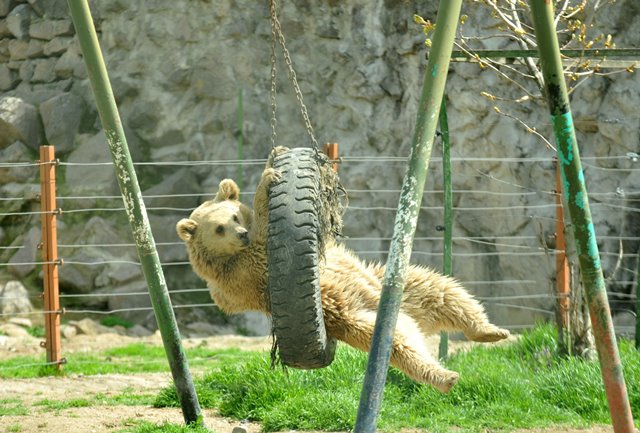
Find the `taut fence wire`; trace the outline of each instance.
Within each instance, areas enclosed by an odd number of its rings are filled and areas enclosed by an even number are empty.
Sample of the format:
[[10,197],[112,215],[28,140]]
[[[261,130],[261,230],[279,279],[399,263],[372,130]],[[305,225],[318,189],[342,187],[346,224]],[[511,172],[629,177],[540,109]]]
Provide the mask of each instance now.
[[[541,164],[553,173],[553,157],[505,157],[455,154],[452,158],[454,181],[453,188],[455,221],[470,224],[488,219],[505,222],[491,233],[461,235],[459,223],[453,237],[454,275],[483,302],[495,322],[508,329],[519,330],[533,327],[537,320],[552,321],[556,312],[555,304],[559,297],[551,288],[555,282],[554,257],[565,250],[556,250],[549,238],[556,220],[554,184],[524,185],[491,173],[485,166],[496,163],[515,166],[522,164]],[[350,179],[372,164],[381,175],[392,177],[407,159],[391,156],[345,155],[339,158],[341,175],[351,203],[345,218],[345,243],[365,260],[385,260],[391,235],[392,220],[400,190],[399,184],[389,184],[386,188],[350,186]],[[61,237],[58,245],[60,260],[53,262],[37,259],[26,261],[12,260],[13,255],[30,247],[26,245],[0,245],[0,268],[38,267],[60,263],[59,272],[64,275],[66,267],[107,269],[111,266],[130,267],[141,275],[140,264],[134,257],[135,244],[129,239],[113,239],[108,242],[77,242]],[[24,197],[0,197],[0,218],[25,221],[53,212],[63,224],[68,217],[102,216],[124,212],[124,208],[118,205],[121,195],[75,193],[58,193],[58,210],[46,211],[33,209],[37,197],[26,193]],[[638,249],[628,251],[618,248],[620,242],[640,245],[640,233],[622,232],[599,235],[598,240],[605,243],[600,250],[602,259],[612,263],[621,261],[608,277],[610,299],[614,300],[615,313],[635,317],[637,268],[623,264],[638,261]],[[63,284],[60,299],[64,310],[63,319],[151,312],[151,305],[113,308],[103,306],[116,298],[148,299],[148,292],[137,289],[122,293],[117,286],[104,288],[95,293],[75,293]],[[414,242],[412,262],[439,269],[442,262],[442,237],[437,224],[441,219],[443,190],[436,184],[427,184],[421,209],[428,227],[419,227]],[[633,214],[640,212],[640,189],[619,187],[609,191],[593,184],[588,192],[595,212],[619,212]],[[582,159],[590,170],[602,170],[614,176],[630,176],[640,178],[640,163],[636,154],[622,152],[612,156],[585,155]],[[193,191],[173,194],[142,194],[150,215],[174,216],[176,221],[190,213],[195,207],[154,206],[155,199],[169,200],[188,197],[201,202],[211,197],[214,191]],[[507,262],[515,258],[529,261],[536,267],[546,270],[544,276],[528,277],[522,272],[496,276],[480,271],[475,277],[459,271],[465,266],[475,270],[486,268],[488,261]],[[264,166],[265,159],[248,160],[141,162],[135,164],[158,168],[211,166],[216,167],[242,166],[258,175]],[[208,289],[196,283],[174,288],[168,293],[180,299],[174,306],[176,310],[216,310],[215,304],[192,296],[206,297]],[[189,270],[189,265],[182,243],[176,238],[157,242],[163,268],[170,274],[172,269]],[[28,313],[1,313],[0,319],[6,320],[15,317],[36,317],[52,313],[39,304],[40,295],[29,294],[37,309]],[[0,168],[7,170],[37,170],[41,163],[25,162],[1,163]],[[59,162],[57,167],[111,165],[106,162]],[[479,177],[484,180],[482,188],[470,189],[462,186],[469,177]],[[99,250],[106,253],[104,258],[88,258],[76,253],[84,250]],[[625,322],[615,328],[621,334],[631,334],[635,327]],[[100,299],[102,308],[83,307],[81,301]],[[629,164],[626,168],[600,167],[603,161]],[[254,191],[242,191],[244,202],[251,202]],[[499,229],[511,226],[526,227],[517,233]],[[435,156],[431,161],[435,172],[442,161]],[[363,232],[361,221],[366,221],[368,232]]]

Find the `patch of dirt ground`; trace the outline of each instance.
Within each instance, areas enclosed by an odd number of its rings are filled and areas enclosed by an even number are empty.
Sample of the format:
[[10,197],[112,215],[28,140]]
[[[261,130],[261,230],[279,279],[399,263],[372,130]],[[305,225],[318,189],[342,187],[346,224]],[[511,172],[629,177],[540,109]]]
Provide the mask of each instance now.
[[[155,408],[147,406],[109,406],[99,405],[79,408],[55,409],[36,404],[44,400],[63,401],[74,399],[90,400],[99,396],[109,397],[129,392],[140,394],[155,394],[171,382],[170,373],[117,374],[86,376],[47,377],[31,379],[0,379],[0,401],[21,401],[26,410],[26,415],[0,416],[0,433],[9,432],[34,433],[47,432],[82,433],[109,433],[126,431],[140,421],[147,421],[156,424],[167,422],[179,424],[184,422],[180,408]],[[149,342],[161,345],[159,334],[143,338],[136,338],[113,334],[79,335],[63,342],[65,353],[96,352],[112,347],[119,347],[136,342]],[[217,336],[204,339],[187,339],[183,342],[185,347],[204,345],[210,348],[236,347],[247,350],[268,350],[271,344],[270,339],[263,337]],[[3,337],[0,341],[0,360],[21,355],[42,353],[38,339],[30,337],[14,338]],[[261,432],[260,424],[239,421],[221,417],[213,410],[203,410],[206,425],[214,432],[231,433],[235,427],[241,426],[249,433]],[[517,433],[613,433],[612,426],[597,426],[589,429],[544,429],[518,430]],[[470,343],[452,341],[452,350],[460,350],[469,347]],[[425,431],[408,429],[401,433],[416,433]],[[437,350],[437,339],[433,338],[433,351]]]

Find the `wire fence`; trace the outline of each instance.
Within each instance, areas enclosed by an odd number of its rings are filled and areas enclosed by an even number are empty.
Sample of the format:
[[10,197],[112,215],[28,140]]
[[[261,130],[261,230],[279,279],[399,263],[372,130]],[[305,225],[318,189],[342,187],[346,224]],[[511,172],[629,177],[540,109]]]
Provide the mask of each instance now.
[[[549,321],[555,317],[555,256],[564,250],[555,249],[553,236],[556,219],[556,193],[553,184],[526,185],[492,174],[486,167],[490,162],[510,165],[539,164],[549,170],[549,180],[554,178],[554,157],[497,157],[456,155],[453,159],[454,231],[453,242],[454,276],[483,302],[494,322],[508,329],[519,330],[532,327],[538,320]],[[59,236],[60,273],[62,286],[61,301],[66,319],[96,316],[118,315],[131,317],[152,311],[148,294],[139,284],[131,286],[130,282],[142,281],[142,273],[131,236],[111,237],[95,236],[87,241],[68,235],[78,231],[62,230]],[[348,193],[350,205],[345,216],[344,243],[364,259],[384,261],[388,250],[400,189],[398,170],[407,161],[404,157],[343,156],[340,161],[340,174]],[[600,252],[607,274],[608,292],[615,312],[635,317],[638,253],[640,245],[640,233],[630,230],[610,233],[602,226]],[[192,275],[184,247],[171,228],[159,227],[162,234],[157,245],[176,312],[198,309],[215,310],[215,305],[208,297],[208,289]],[[430,163],[434,172],[424,193],[421,219],[415,236],[412,257],[414,263],[441,269],[443,252],[442,221],[442,188],[438,183],[438,169],[441,159],[435,156]],[[92,217],[125,212],[120,194],[86,195],[58,193],[58,220],[84,224]],[[186,216],[201,202],[211,197],[212,191],[142,195],[154,226],[153,216],[163,216],[159,224],[166,225],[167,218],[177,221]],[[596,185],[588,185],[593,214],[612,213],[637,216],[640,211],[640,188],[618,187],[612,191]],[[613,176],[640,178],[640,165],[637,154],[622,153],[609,157],[584,156],[585,166],[592,170],[605,170]],[[134,165],[154,168],[206,166],[232,168],[240,167],[258,177],[265,159],[242,160],[139,162]],[[36,197],[0,197],[0,219],[25,222],[39,218],[44,212],[34,209]],[[1,245],[0,250],[0,268],[32,268],[54,263],[27,259],[21,254],[34,245]],[[94,278],[103,277],[102,286],[89,291],[66,283],[65,271],[72,268],[74,274],[86,272]],[[382,178],[392,178],[382,189],[379,185],[350,188],[350,180],[371,169],[372,164]],[[33,311],[18,313],[0,313],[0,320],[15,317],[38,317],[51,312],[41,309],[39,295],[29,295],[36,307]],[[186,198],[193,200],[192,207],[154,206],[156,200],[180,200]],[[37,169],[39,162],[0,163],[1,168],[16,170]],[[59,167],[111,166],[110,162],[60,162]],[[465,186],[469,177],[483,179],[483,188],[471,189]],[[616,161],[628,164],[627,168],[610,168],[597,165],[603,161]],[[251,202],[254,191],[242,191],[242,201]],[[631,333],[634,327],[621,325],[616,328],[621,333]],[[120,282],[117,272],[126,273],[127,277]],[[131,303],[121,302],[126,298],[137,298]],[[11,298],[0,296],[0,303]],[[631,249],[622,249],[622,242]],[[476,224],[479,230],[470,230]],[[633,186],[640,182],[627,182]]]

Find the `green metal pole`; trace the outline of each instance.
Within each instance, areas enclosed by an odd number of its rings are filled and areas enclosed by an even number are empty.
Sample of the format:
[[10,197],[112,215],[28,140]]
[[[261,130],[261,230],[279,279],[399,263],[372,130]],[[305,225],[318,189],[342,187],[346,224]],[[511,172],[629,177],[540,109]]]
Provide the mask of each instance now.
[[402,186],[382,289],[381,295],[355,427],[355,433],[375,432],[377,419],[382,401],[382,396],[391,354],[392,341],[398,316],[407,269],[411,253],[414,234],[423,194],[427,171],[437,124],[440,106],[443,96],[455,34],[461,8],[462,0],[440,0],[433,43],[426,70],[421,98],[419,104],[416,124],[409,163]]
[[530,3],[550,113],[558,150],[558,158],[561,170],[562,187],[572,225],[588,305],[606,393],[609,405],[614,433],[631,433],[635,430],[609,307],[594,228],[588,201],[588,197],[568,97],[554,21],[553,1],[545,0],[529,0]]
[[[640,56],[640,48],[597,48],[595,49],[585,49],[561,50],[561,55],[565,57],[585,59],[594,58],[616,58],[629,57],[631,61]],[[539,54],[538,50],[484,50],[462,51],[456,50],[452,52],[451,59],[460,59],[478,57],[482,59],[489,58],[498,58],[519,59],[525,57],[537,58]]]
[[638,263],[636,267],[636,350],[640,350],[640,294],[639,296],[640,290],[640,250],[638,250]]
[[242,161],[244,160],[244,115],[243,90],[241,87],[238,92],[237,124],[238,131],[237,142],[237,155],[239,162],[237,170],[237,184],[241,190],[239,191],[244,191],[244,169]]
[[114,163],[115,170],[145,278],[148,286],[150,296],[181,405],[186,424],[203,424],[203,418],[184,352],[166,284],[134,168],[100,48],[87,0],[68,0],[69,7],[83,55],[99,113]]
[[[440,130],[442,135],[443,155],[442,161],[443,167],[444,214],[444,242],[443,265],[443,271],[445,275],[452,276],[452,188],[451,165],[450,139],[446,103],[446,97],[443,97],[439,116]],[[449,339],[447,331],[440,332],[439,354],[439,358],[443,360],[447,359],[448,355],[448,343]]]

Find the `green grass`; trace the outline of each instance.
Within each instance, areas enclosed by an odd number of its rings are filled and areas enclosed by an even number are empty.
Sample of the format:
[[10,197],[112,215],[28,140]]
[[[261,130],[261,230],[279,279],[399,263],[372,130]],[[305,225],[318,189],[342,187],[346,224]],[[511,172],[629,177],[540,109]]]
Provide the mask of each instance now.
[[[390,370],[378,425],[384,431],[396,431],[402,427],[421,428],[436,432],[449,431],[453,425],[462,431],[474,432],[565,425],[577,427],[610,423],[608,411],[598,363],[574,358],[563,359],[555,356],[555,329],[546,326],[535,329],[512,345],[481,347],[450,357],[448,367],[461,373],[460,381],[449,394],[441,394],[430,387],[416,384],[394,369]],[[239,363],[226,364],[195,382],[202,407],[218,407],[223,416],[260,421],[266,431],[295,430],[353,430],[366,362],[366,355],[342,345],[331,367],[314,371],[270,369],[268,354],[256,354]],[[620,347],[632,410],[637,414],[640,410],[640,355],[628,341],[621,341]],[[155,406],[177,406],[177,400],[174,388],[170,387],[160,392]]]
[[29,414],[28,410],[24,407],[23,402],[19,399],[11,398],[5,399],[0,398],[0,417],[5,416],[24,416]]
[[117,326],[121,326],[127,329],[131,329],[134,325],[133,323],[119,316],[115,315],[108,315],[103,318],[100,322],[103,326],[112,327]]
[[144,421],[131,420],[127,423],[132,425],[118,431],[118,433],[211,433],[211,430],[207,430],[205,427],[195,426],[190,426],[178,425],[170,423],[157,424]]
[[[34,403],[33,406],[41,412],[59,412],[66,409],[99,406],[149,406],[153,405],[158,396],[154,394],[139,394],[132,388],[127,388],[119,394],[108,396],[100,393],[87,398],[79,398],[64,400],[54,400],[46,398]],[[11,400],[0,400],[0,416],[7,415],[21,416],[28,415],[28,412],[19,399]]]
[[94,405],[94,401],[86,399],[78,398],[79,399],[61,400],[55,400],[45,399],[38,401],[33,405],[36,406],[42,407],[44,411],[60,411],[65,409],[74,408],[89,407]]
[[65,409],[86,407],[99,406],[115,406],[119,405],[128,406],[152,406],[157,397],[155,394],[139,394],[132,388],[127,388],[119,394],[108,396],[100,393],[92,396],[88,399],[80,398],[65,400],[58,400],[44,399],[34,403],[34,407],[40,407],[42,411],[53,411],[58,412]]
[[45,336],[45,331],[44,326],[32,326],[28,328],[27,327],[27,332],[32,336],[38,338],[44,338]]
[[[63,354],[68,359],[61,372],[50,366],[42,366],[46,361],[45,357],[21,356],[0,361],[0,378],[30,378],[55,375],[76,374],[91,375],[116,373],[127,374],[161,372],[169,371],[168,363],[164,350],[161,346],[155,346],[142,343],[136,343],[124,347],[111,349],[98,353],[75,353]],[[243,359],[249,353],[238,349],[218,349],[214,350],[202,347],[185,350],[190,367],[206,366],[208,368],[229,362],[233,363]]]
[[135,389],[128,387],[119,394],[110,396],[107,396],[103,394],[97,394],[94,398],[99,404],[113,406],[117,405],[132,406],[152,406],[157,396],[154,394],[137,393]]
[[[446,366],[461,373],[461,379],[452,392],[446,395],[412,381],[395,369],[390,369],[378,426],[383,431],[396,431],[402,428],[417,428],[437,432],[449,431],[454,428],[461,432],[477,432],[564,426],[585,427],[595,424],[610,424],[609,416],[598,363],[556,356],[555,328],[542,325],[510,345],[478,347],[451,357]],[[308,430],[353,430],[366,364],[366,355],[345,346],[340,346],[336,359],[330,367],[313,371],[271,369],[268,353],[246,352],[235,349],[214,350],[201,347],[186,350],[190,367],[209,372],[195,380],[201,407],[218,409],[223,416],[262,422],[265,431]],[[68,360],[62,374],[91,374],[161,372],[169,371],[163,347],[139,343],[94,354],[65,354]],[[71,407],[133,405],[179,406],[174,387],[168,387],[158,394],[137,394],[133,388],[116,395],[99,394],[80,399],[58,400],[43,399],[28,410],[19,399],[0,399],[0,415],[28,416],[32,412],[57,412]],[[640,414],[640,355],[629,341],[621,341],[619,345],[633,414]],[[20,357],[0,362],[0,377],[35,377],[51,373],[51,369],[43,369],[44,358]],[[141,433],[153,432],[176,433],[206,431],[169,424],[158,424],[130,421],[122,432]]]
[[15,424],[13,424],[7,427],[6,431],[12,433],[17,433],[22,432],[22,428],[21,424],[17,423]]

